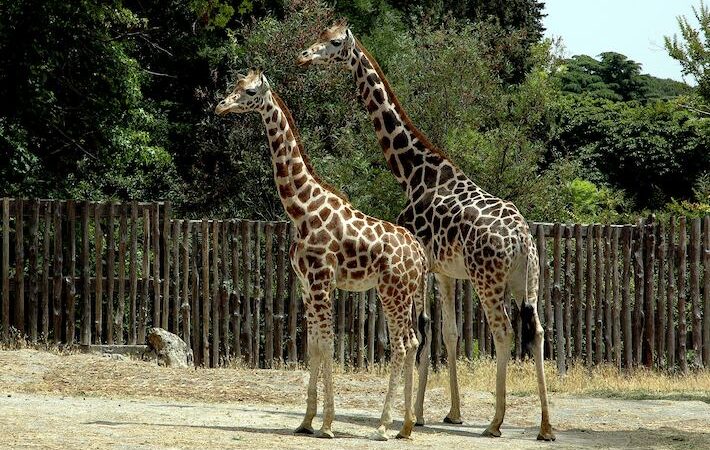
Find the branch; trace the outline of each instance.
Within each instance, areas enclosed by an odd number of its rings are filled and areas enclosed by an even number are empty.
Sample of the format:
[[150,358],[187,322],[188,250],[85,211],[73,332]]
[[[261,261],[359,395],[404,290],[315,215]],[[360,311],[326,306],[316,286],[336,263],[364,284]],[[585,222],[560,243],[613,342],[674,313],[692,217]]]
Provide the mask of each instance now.
[[710,111],[707,111],[700,109],[695,108],[689,105],[681,104],[679,104],[679,106],[702,115],[710,116]]
[[178,78],[177,76],[163,73],[156,72],[143,68],[140,69],[151,75],[165,77],[173,78],[177,79]]

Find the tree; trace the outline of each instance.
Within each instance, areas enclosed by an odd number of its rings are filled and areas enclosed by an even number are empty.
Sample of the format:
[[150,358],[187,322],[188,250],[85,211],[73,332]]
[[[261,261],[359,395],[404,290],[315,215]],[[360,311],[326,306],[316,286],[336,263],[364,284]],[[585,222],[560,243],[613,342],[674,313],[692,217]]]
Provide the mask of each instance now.
[[683,74],[692,76],[698,84],[698,93],[704,101],[706,105],[710,105],[710,8],[701,0],[699,7],[693,7],[693,13],[699,24],[699,29],[694,28],[686,17],[680,15],[677,19],[681,34],[682,40],[676,35],[672,37],[664,36],[665,46],[670,56],[679,62],[682,66]]

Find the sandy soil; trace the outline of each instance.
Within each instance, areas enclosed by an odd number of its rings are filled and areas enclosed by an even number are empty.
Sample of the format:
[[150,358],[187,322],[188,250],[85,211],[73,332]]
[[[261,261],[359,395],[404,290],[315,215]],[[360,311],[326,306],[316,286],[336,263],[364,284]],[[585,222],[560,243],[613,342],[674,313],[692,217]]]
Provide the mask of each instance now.
[[[141,361],[111,359],[93,355],[59,355],[31,350],[0,351],[0,446],[14,448],[405,448],[450,448],[458,446],[484,446],[494,448],[710,448],[710,404],[702,401],[628,400],[577,397],[552,393],[551,404],[557,441],[553,443],[536,442],[539,409],[536,396],[508,396],[508,411],[502,437],[497,439],[478,437],[492,416],[494,399],[490,392],[462,391],[465,425],[446,425],[439,423],[448,408],[448,393],[435,385],[427,394],[426,412],[430,425],[416,429],[410,441],[371,442],[367,438],[378,419],[386,383],[384,375],[375,373],[341,373],[336,376],[336,419],[333,428],[337,440],[331,441],[293,435],[292,431],[300,422],[304,410],[307,375],[306,371],[228,369],[206,370],[179,370],[156,367]],[[395,418],[401,418],[401,400],[393,411]],[[392,437],[401,423],[395,420],[391,432]]]

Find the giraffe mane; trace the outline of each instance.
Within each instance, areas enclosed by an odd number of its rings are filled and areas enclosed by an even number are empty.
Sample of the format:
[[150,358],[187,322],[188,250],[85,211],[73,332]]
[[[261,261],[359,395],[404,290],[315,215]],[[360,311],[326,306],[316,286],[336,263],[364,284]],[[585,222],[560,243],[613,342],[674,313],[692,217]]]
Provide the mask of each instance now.
[[454,168],[458,169],[458,167],[445,153],[431,142],[413,123],[395,95],[387,79],[377,61],[369,52],[363,44],[356,38],[354,38],[358,49],[363,52],[370,62],[376,72],[381,79],[390,100],[393,104],[402,121],[409,126],[409,128],[416,138],[430,151],[438,155],[443,159],[449,162]]
[[309,157],[305,150],[301,140],[300,134],[295,125],[295,122],[289,109],[280,97],[273,91],[271,91],[272,96],[284,114],[289,125],[292,131],[297,145],[306,168],[308,171],[318,184],[328,191],[336,195],[349,204],[349,199],[344,194],[340,192],[334,187],[322,179],[318,174],[313,167]]

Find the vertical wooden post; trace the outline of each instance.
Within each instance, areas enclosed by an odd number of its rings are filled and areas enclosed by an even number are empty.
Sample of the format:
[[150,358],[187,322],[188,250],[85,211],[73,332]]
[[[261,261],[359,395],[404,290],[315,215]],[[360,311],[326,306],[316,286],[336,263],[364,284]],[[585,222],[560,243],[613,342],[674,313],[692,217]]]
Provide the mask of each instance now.
[[[61,202],[56,201],[54,204],[53,218],[54,224],[54,252],[53,271],[54,275],[53,284],[52,310],[53,336],[55,342],[61,342],[62,328],[62,265],[63,261],[62,244]],[[73,332],[71,335],[67,334],[67,341],[71,340],[73,343]],[[72,323],[73,316],[68,316],[67,324]]]
[[666,231],[664,221],[659,221],[657,231],[657,251],[656,251],[658,262],[658,292],[656,306],[657,313],[656,318],[656,334],[657,364],[658,368],[662,368],[665,354],[666,324],[666,309],[665,305],[666,293],[666,257],[667,253],[666,242]]
[[120,212],[119,227],[118,269],[118,290],[117,309],[115,317],[115,328],[114,326],[115,341],[118,345],[125,343],[123,330],[126,300],[125,293],[125,284],[126,280],[125,273],[125,267],[126,251],[128,240],[128,203],[122,203],[119,208]]
[[555,223],[553,227],[553,262],[554,266],[553,271],[553,289],[552,294],[555,313],[555,320],[554,320],[556,335],[556,353],[554,353],[556,359],[558,372],[562,377],[566,372],[566,361],[565,340],[563,326],[563,312],[561,282],[561,247],[562,229],[559,223]]
[[595,318],[594,322],[595,330],[595,364],[601,364],[603,360],[604,354],[603,326],[605,297],[604,288],[604,272],[603,268],[604,262],[604,245],[602,239],[602,226],[598,224],[594,226],[594,233],[596,256],[595,261],[596,275],[595,286],[596,290],[595,299]]
[[583,355],[583,327],[584,319],[583,296],[583,284],[584,264],[583,251],[582,228],[580,224],[574,224],[575,248],[575,278],[574,311],[575,322],[574,336],[575,358],[580,362]]
[[211,301],[212,323],[212,354],[211,358],[212,362],[212,367],[219,367],[220,331],[220,302],[221,280],[219,274],[219,259],[220,251],[219,240],[220,224],[218,220],[212,220],[212,260],[211,264],[212,278],[212,297]]
[[704,245],[703,256],[704,277],[703,292],[704,303],[703,322],[703,361],[706,368],[710,367],[710,215],[704,217],[704,236],[703,241]]
[[283,222],[278,222],[275,229],[277,254],[276,257],[276,293],[274,309],[274,351],[276,360],[279,364],[283,362],[283,339],[284,323],[285,281],[286,263],[287,265],[285,248],[286,238],[286,224]]
[[43,220],[44,225],[43,232],[43,253],[42,284],[41,317],[42,329],[41,333],[44,341],[48,343],[49,337],[49,304],[50,288],[49,281],[52,276],[50,272],[50,264],[51,258],[50,249],[52,220],[51,215],[51,203],[47,202],[43,204],[44,219]]
[[678,284],[677,282],[678,291],[678,355],[681,371],[686,374],[688,370],[686,344],[687,340],[686,319],[686,268],[687,248],[686,217],[680,217],[679,225],[678,270]]
[[38,313],[39,308],[38,299],[39,288],[38,283],[38,274],[37,257],[39,242],[38,228],[39,218],[39,204],[38,200],[31,200],[31,206],[30,235],[29,258],[29,314],[29,330],[30,338],[33,343],[37,343],[38,329],[38,324],[39,320]]
[[643,256],[644,250],[645,228],[643,219],[639,219],[636,226],[634,240],[634,258],[633,262],[634,272],[634,294],[633,321],[634,325],[632,330],[633,336],[633,352],[634,364],[638,365],[641,361],[642,335],[643,334],[644,316],[643,302],[644,298],[644,260]]
[[[170,307],[170,291],[172,286],[171,281],[171,258],[172,254],[171,219],[171,205],[170,201],[165,201],[163,209],[163,218],[161,240],[163,248],[163,260],[162,299],[162,307],[161,324],[164,329],[169,329]],[[177,333],[177,309],[178,301],[176,298],[172,316],[174,324],[173,332]]]
[[368,350],[368,355],[367,359],[368,363],[368,367],[373,367],[375,360],[375,345],[376,329],[377,301],[375,289],[374,288],[367,291],[368,301],[368,342],[367,346]]
[[[163,316],[161,309],[161,273],[160,269],[161,261],[160,236],[160,204],[156,201],[150,208],[152,217],[151,221],[152,229],[153,265],[153,295],[152,318],[152,327],[162,327],[166,329],[161,320]],[[146,245],[145,254],[150,254],[150,247]],[[150,278],[150,272],[147,272],[143,275],[147,278]]]
[[231,311],[229,285],[234,281],[230,279],[229,265],[230,261],[230,246],[231,238],[229,221],[223,219],[220,223],[222,239],[220,262],[220,270],[222,282],[220,288],[220,313],[221,329],[220,333],[222,342],[222,358],[223,364],[228,365],[230,360],[231,352],[230,346],[229,331],[231,316]]
[[564,316],[564,324],[566,348],[566,356],[570,359],[574,357],[572,346],[573,324],[573,279],[572,259],[573,255],[573,229],[571,225],[565,225],[565,230],[564,234],[565,240],[565,259],[563,272],[565,281],[564,302],[565,307]]
[[694,367],[703,367],[702,321],[700,295],[700,271],[701,231],[701,218],[694,218],[691,225],[690,244],[690,273],[689,282],[691,305],[692,329],[692,343],[694,354]]
[[264,338],[265,368],[272,368],[274,356],[274,341],[273,286],[273,239],[274,223],[268,222],[264,225],[265,243],[265,267],[264,280],[265,284],[264,289]]
[[138,206],[136,200],[131,203],[131,227],[130,236],[131,242],[129,268],[130,285],[129,302],[129,327],[128,340],[129,344],[135,345],[137,341],[137,291],[137,238],[138,216]]
[[[386,320],[382,306],[381,301],[376,302],[377,308],[377,321],[376,325],[377,331],[377,338],[376,347],[377,359],[382,365],[385,361],[385,350],[387,346],[387,335]],[[429,335],[433,336],[433,327],[429,329],[432,331]],[[429,293],[427,293],[427,301],[429,301]],[[428,284],[431,286],[432,282]]]
[[[66,343],[73,346],[75,340],[76,330],[75,322],[76,318],[77,264],[77,206],[75,201],[70,200],[66,202],[67,220],[67,236],[66,255],[63,260],[69,265],[67,279],[69,284],[66,289]],[[62,284],[61,275],[57,281],[59,285],[59,293],[61,297]],[[59,232],[61,235],[61,217],[58,221]],[[57,202],[57,206],[61,208],[61,202]],[[61,240],[58,251],[61,253]],[[62,272],[60,266],[60,273]]]
[[[180,250],[182,246],[181,233],[183,220],[168,219],[166,216],[165,221],[171,223],[171,238],[169,243],[172,254],[172,281],[170,285],[166,284],[166,289],[171,289],[173,294],[169,297],[172,301],[170,324],[170,330],[176,334],[180,333],[179,321],[181,316],[185,317],[183,312],[181,315],[182,307],[180,292],[180,286],[181,282],[180,273]],[[166,272],[170,271],[166,266]],[[185,282],[188,282],[186,277]]]
[[108,213],[107,238],[107,302],[106,300],[107,307],[106,322],[107,328],[106,333],[108,345],[114,344],[114,302],[115,280],[114,266],[115,262],[115,203],[110,201]]
[[91,295],[89,251],[89,214],[91,205],[89,201],[84,201],[82,207],[81,215],[82,225],[82,245],[81,258],[82,280],[82,291],[81,344],[86,345],[91,344],[92,315],[91,300]]
[[586,267],[587,271],[586,303],[585,301],[586,313],[586,322],[585,326],[586,336],[585,346],[586,356],[586,362],[589,367],[593,362],[593,323],[594,311],[593,307],[594,301],[594,272],[595,267],[594,248],[594,225],[587,225],[586,257],[587,259]]
[[676,328],[674,322],[674,305],[677,297],[675,272],[676,256],[677,255],[675,242],[676,230],[676,221],[674,217],[669,218],[668,241],[668,269],[667,273],[668,279],[668,285],[666,301],[667,307],[667,317],[668,327],[666,339],[667,359],[667,367],[671,370],[675,368],[676,354]]
[[[289,316],[288,327],[289,331],[288,354],[288,359],[289,363],[296,364],[298,361],[297,344],[297,332],[298,306],[302,299],[298,297],[298,281],[294,270],[291,264],[289,264]],[[296,231],[293,223],[288,223],[288,230],[290,238],[289,242],[294,242]]]
[[210,363],[209,333],[210,327],[210,308],[211,304],[210,293],[210,273],[209,269],[210,265],[209,250],[209,220],[203,219],[201,224],[202,268],[202,330],[202,349],[201,353],[203,360],[203,364],[209,367]]
[[366,296],[366,292],[361,292],[357,294],[358,308],[358,337],[357,360],[357,365],[361,370],[364,366],[365,340],[365,332]]
[[190,320],[193,309],[196,309],[195,305],[190,303],[190,262],[191,258],[190,251],[190,245],[192,230],[190,220],[179,221],[182,228],[181,262],[182,264],[182,297],[181,310],[183,314],[182,319],[182,327],[184,340],[189,347],[195,352],[195,348],[192,343],[192,339],[191,332],[192,328]]
[[337,344],[336,351],[338,364],[344,365],[345,361],[345,312],[347,299],[347,295],[343,292],[336,289],[332,294],[332,302],[335,307],[337,338]]
[[611,262],[612,270],[612,291],[613,291],[611,312],[612,318],[612,323],[613,359],[617,369],[621,369],[622,365],[621,330],[620,303],[619,268],[619,250],[618,248],[621,231],[620,227],[614,227],[612,231],[612,240],[610,249],[612,256]]
[[9,335],[10,321],[10,300],[9,267],[9,219],[10,207],[9,198],[4,197],[2,202],[3,206],[3,212],[2,216],[3,224],[3,243],[2,266],[2,317],[2,337],[4,342],[8,343],[10,339]]
[[233,312],[231,317],[232,325],[232,331],[233,345],[232,343],[233,354],[237,361],[241,361],[242,355],[241,329],[242,323],[242,308],[240,278],[240,256],[239,245],[237,237],[240,233],[241,227],[240,222],[230,221],[230,233],[232,237],[231,257],[232,259],[232,289],[230,302],[233,306]]
[[612,309],[614,297],[613,275],[611,270],[615,269],[612,265],[612,253],[611,249],[613,237],[612,236],[613,231],[611,225],[604,226],[604,271],[605,285],[604,289],[605,293],[604,300],[604,351],[605,361],[610,362],[613,358],[613,343],[612,338],[613,330]]
[[139,301],[137,328],[137,338],[140,343],[145,342],[146,334],[146,323],[148,319],[148,307],[150,299],[150,260],[151,240],[151,215],[150,206],[146,205],[143,210],[143,245],[142,278],[143,282],[142,291]]
[[101,225],[102,217],[102,205],[96,202],[94,210],[95,244],[95,296],[94,323],[95,331],[94,342],[99,344],[102,342],[103,330],[102,324],[103,320],[103,233]]
[[474,313],[473,308],[472,284],[470,280],[465,280],[464,283],[463,308],[464,312],[464,331],[463,333],[466,358],[473,359],[473,317]]
[[15,221],[16,225],[15,236],[15,309],[15,327],[23,336],[25,332],[25,307],[24,284],[24,199],[18,199],[15,201],[16,209]]
[[655,345],[656,341],[655,332],[655,301],[654,278],[655,252],[655,227],[654,218],[650,217],[645,227],[644,256],[644,298],[645,314],[643,360],[644,365],[648,368],[652,368],[655,357]]
[[632,314],[630,288],[632,249],[633,229],[631,224],[623,227],[622,242],[622,254],[623,260],[621,305],[623,325],[624,353],[624,365],[627,370],[632,369],[633,359],[632,330]]
[[263,292],[260,281],[261,277],[261,240],[263,232],[263,223],[259,222],[254,222],[254,260],[253,271],[254,275],[253,288],[253,294],[254,303],[252,311],[253,313],[253,321],[252,328],[253,332],[252,357],[252,367],[256,368],[260,368],[260,352],[261,330],[260,324],[261,320],[261,304],[263,296]]
[[251,257],[253,250],[250,246],[251,240],[251,222],[244,220],[241,225],[242,250],[243,264],[243,297],[242,301],[243,305],[243,344],[242,348],[245,358],[245,362],[250,363],[253,357],[252,321],[251,302]]
[[192,223],[189,223],[188,228],[191,233],[188,238],[193,242],[191,254],[190,285],[191,301],[190,306],[192,314],[192,347],[196,365],[203,365],[202,341],[201,328],[202,323],[200,319],[201,313],[200,299],[201,295],[200,271],[202,264],[200,260],[202,254],[200,233],[201,229],[201,222],[196,221],[194,230],[190,230]]

